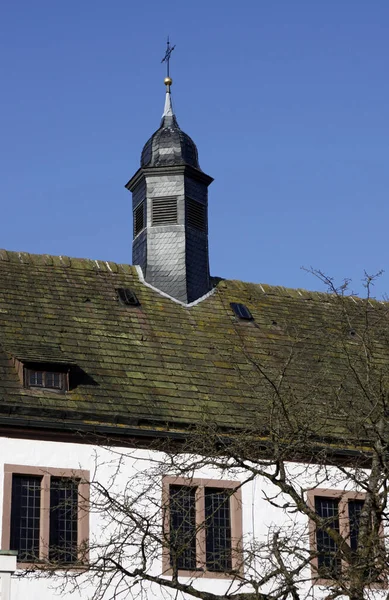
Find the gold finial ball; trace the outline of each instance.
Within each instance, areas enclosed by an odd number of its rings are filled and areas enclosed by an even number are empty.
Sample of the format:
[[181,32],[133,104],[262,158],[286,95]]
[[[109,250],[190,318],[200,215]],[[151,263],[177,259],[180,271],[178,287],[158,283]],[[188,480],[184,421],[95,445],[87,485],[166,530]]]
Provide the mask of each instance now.
[[171,78],[170,77],[166,77],[164,80],[164,84],[167,86],[171,86],[173,82]]

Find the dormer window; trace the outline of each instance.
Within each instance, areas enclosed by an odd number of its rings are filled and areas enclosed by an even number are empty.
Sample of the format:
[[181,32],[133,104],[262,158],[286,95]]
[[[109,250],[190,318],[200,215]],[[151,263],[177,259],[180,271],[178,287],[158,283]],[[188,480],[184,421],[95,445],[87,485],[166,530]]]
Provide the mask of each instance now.
[[80,383],[89,384],[94,383],[92,379],[74,362],[73,358],[65,353],[58,344],[44,345],[29,345],[20,343],[9,349],[10,359],[17,373],[20,383],[27,389],[45,390],[59,392],[65,392],[77,387]]
[[38,370],[29,368],[25,368],[25,383],[27,387],[35,388],[42,388],[63,391],[68,390],[67,379],[68,381],[67,373],[55,371],[43,370]]

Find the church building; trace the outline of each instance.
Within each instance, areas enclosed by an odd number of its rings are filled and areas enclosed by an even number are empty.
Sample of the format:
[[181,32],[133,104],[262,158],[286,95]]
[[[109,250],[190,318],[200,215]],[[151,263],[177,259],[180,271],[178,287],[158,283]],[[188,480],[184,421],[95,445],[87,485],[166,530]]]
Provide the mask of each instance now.
[[[319,479],[313,457],[331,448],[331,466],[355,453],[355,444],[344,441],[362,439],[360,420],[346,418],[336,402],[347,397],[364,406],[360,389],[355,392],[349,354],[356,357],[364,304],[356,299],[346,300],[347,318],[344,319],[344,300],[335,295],[213,278],[209,266],[208,193],[212,203],[212,178],[201,167],[195,142],[180,127],[171,102],[172,79],[165,78],[166,95],[160,126],[142,148],[140,165],[125,187],[130,191],[133,211],[132,264],[0,250],[0,600],[54,600],[59,589],[63,598],[114,598],[112,588],[123,589],[122,597],[132,597],[131,577],[143,579],[137,594],[146,598],[174,597],[178,588],[159,587],[161,578],[215,594],[251,593],[250,580],[254,579],[246,544],[264,543],[277,523],[290,525],[293,514],[267,501],[272,497],[270,483],[235,470],[233,473],[199,461],[186,475],[182,464],[177,473],[174,461],[196,430],[205,432],[204,455],[210,439],[251,438],[264,459],[274,455],[281,439],[288,444],[287,456],[296,465],[309,463],[302,488],[309,490],[307,504],[313,511],[333,510],[334,524],[339,511],[348,511],[340,525],[349,537],[354,531],[350,511],[360,511],[364,499],[361,489]],[[131,533],[139,541],[139,548],[131,538],[126,570],[147,567],[141,575],[131,575],[125,584],[124,572],[115,570],[123,557],[123,539],[115,538],[114,522],[125,528],[113,503],[99,511],[101,496],[109,504],[115,489],[122,508],[132,506],[134,489],[142,489],[150,507],[160,503],[162,516],[150,516],[154,538],[144,547],[139,532],[145,535],[141,522]],[[312,552],[312,564],[306,559],[302,588],[325,598],[326,586],[340,564],[333,559],[332,539],[323,528],[318,537],[306,514],[296,515],[292,531],[306,527],[305,544]],[[79,575],[74,587],[61,587],[71,571]],[[100,584],[94,583],[88,569],[94,563]],[[388,354],[381,335],[379,347],[383,361]],[[376,302],[375,309],[382,318],[387,307]],[[175,555],[173,537],[185,546]],[[180,590],[185,598],[195,597],[189,588]],[[259,590],[270,594],[269,584],[264,581]],[[146,487],[145,478],[153,474],[153,486]]]

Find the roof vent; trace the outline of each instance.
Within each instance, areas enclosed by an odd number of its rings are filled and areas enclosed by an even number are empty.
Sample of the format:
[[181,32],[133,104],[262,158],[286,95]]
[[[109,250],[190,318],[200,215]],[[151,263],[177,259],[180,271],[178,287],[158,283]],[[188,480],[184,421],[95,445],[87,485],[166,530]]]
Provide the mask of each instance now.
[[187,198],[187,221],[189,226],[199,230],[206,233],[206,207],[201,203],[190,198]]
[[253,320],[253,317],[249,310],[244,304],[238,303],[230,303],[230,305],[236,316],[241,319],[246,320]]
[[142,202],[135,208],[134,213],[133,219],[134,227],[134,237],[135,237],[143,230],[145,226],[144,211],[144,202]]
[[123,304],[129,306],[139,306],[140,304],[139,300],[138,300],[136,295],[131,289],[127,288],[117,288],[116,290],[118,297],[119,301]]

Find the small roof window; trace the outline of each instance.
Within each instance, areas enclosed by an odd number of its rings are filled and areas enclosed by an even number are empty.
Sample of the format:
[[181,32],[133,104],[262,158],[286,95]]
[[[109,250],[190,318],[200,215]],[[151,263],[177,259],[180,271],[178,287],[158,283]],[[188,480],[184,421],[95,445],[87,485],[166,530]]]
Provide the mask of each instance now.
[[68,373],[62,371],[50,370],[44,370],[33,368],[29,368],[25,367],[24,372],[24,381],[25,387],[55,390],[64,392],[69,389],[68,378]]
[[138,306],[141,304],[140,303],[135,293],[132,289],[128,288],[117,288],[116,290],[118,297],[119,301],[123,304],[129,306]]
[[253,320],[253,317],[251,313],[247,307],[243,304],[239,303],[235,303],[231,302],[230,305],[235,314],[239,319],[246,320]]

